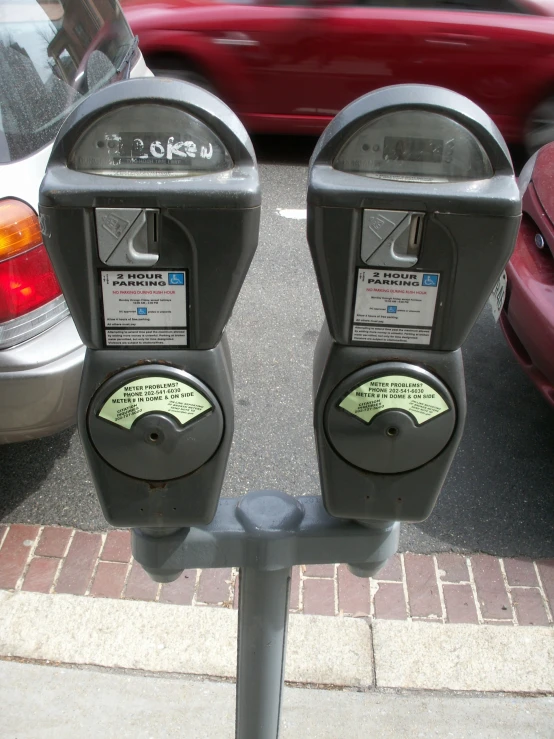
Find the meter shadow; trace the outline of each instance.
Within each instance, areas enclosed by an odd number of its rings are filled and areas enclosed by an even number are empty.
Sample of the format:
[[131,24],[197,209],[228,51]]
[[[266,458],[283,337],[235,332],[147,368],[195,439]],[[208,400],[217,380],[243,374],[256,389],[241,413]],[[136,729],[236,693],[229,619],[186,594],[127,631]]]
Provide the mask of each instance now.
[[[42,506],[44,497],[43,492],[44,483],[58,464],[59,460],[67,455],[75,428],[71,428],[55,435],[35,440],[4,445],[0,445],[0,520],[9,523],[45,523],[35,509]],[[40,491],[36,501],[32,497]]]
[[303,165],[307,166],[316,144],[318,140],[318,136],[299,135],[295,136],[287,135],[280,135],[259,134],[251,136],[259,164]]
[[[508,348],[501,332],[486,307],[463,349],[468,403],[468,415],[463,439],[436,507],[428,520],[409,528],[402,546],[409,550],[412,538],[433,538],[436,550],[480,551],[499,556],[526,556],[536,558],[554,556],[554,412],[527,378]],[[418,529],[418,537],[409,532],[412,528]]]

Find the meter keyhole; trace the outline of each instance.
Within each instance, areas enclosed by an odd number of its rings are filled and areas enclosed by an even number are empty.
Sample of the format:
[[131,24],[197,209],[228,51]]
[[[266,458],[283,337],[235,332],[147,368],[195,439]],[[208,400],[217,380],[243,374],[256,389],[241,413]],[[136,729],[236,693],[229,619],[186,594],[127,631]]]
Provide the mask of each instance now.
[[386,429],[386,435],[391,438],[393,438],[397,436],[400,430],[396,427],[392,426]]
[[146,441],[153,444],[157,444],[163,441],[163,434],[159,431],[151,431],[146,437]]

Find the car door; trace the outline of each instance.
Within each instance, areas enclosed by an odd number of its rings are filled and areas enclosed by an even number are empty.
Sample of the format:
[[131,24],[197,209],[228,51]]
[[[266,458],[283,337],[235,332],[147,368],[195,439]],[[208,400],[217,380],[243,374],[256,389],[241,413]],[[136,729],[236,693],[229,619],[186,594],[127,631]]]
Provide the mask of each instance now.
[[272,0],[266,3],[262,0],[252,5],[237,6],[232,18],[221,25],[213,39],[216,44],[224,47],[237,58],[248,77],[242,86],[248,89],[244,96],[247,111],[241,110],[259,118],[309,115],[314,107],[320,70],[319,56],[321,40],[315,20],[319,12],[306,0]]
[[483,107],[507,133],[524,106],[524,101],[533,96],[535,84],[529,77],[529,67],[545,40],[541,24],[551,25],[553,20],[522,14],[511,0],[347,0],[347,4],[326,5],[325,31],[332,39],[326,60],[327,96],[319,104],[339,109],[347,103],[372,89],[397,83],[422,83],[443,86],[465,95]]

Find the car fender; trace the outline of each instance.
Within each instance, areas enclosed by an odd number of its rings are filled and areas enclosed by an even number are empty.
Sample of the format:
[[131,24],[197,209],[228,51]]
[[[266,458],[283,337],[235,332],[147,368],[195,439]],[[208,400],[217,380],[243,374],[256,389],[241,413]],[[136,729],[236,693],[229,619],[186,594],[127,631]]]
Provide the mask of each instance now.
[[[203,74],[214,86],[221,97],[238,111],[246,109],[246,101],[253,99],[253,81],[246,66],[230,50],[229,46],[217,44],[217,39],[189,31],[143,30],[136,29],[141,50],[148,64],[151,58],[158,55],[169,55],[192,62],[196,71]],[[221,70],[225,70],[225,75],[221,75]]]

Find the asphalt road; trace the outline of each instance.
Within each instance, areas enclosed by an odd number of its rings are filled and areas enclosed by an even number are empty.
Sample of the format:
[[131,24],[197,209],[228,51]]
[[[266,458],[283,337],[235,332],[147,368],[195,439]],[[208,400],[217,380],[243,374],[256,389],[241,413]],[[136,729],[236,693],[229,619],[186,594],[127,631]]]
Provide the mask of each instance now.
[[[257,140],[263,193],[263,212],[259,247],[228,328],[234,364],[236,388],[236,430],[223,495],[238,496],[255,489],[278,488],[294,495],[319,494],[319,485],[311,422],[311,372],[313,351],[324,315],[305,238],[305,221],[298,212],[305,207],[306,166],[313,140],[273,138]],[[454,551],[484,551],[500,556],[554,557],[554,414],[520,370],[486,307],[464,348],[468,401],[468,418],[464,437],[439,501],[431,517],[424,523],[403,526],[401,549],[418,552]],[[68,525],[90,530],[106,529],[75,429],[38,441],[0,447],[0,518],[5,521]]]

